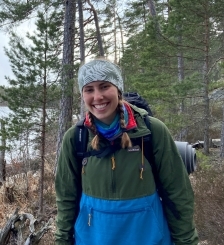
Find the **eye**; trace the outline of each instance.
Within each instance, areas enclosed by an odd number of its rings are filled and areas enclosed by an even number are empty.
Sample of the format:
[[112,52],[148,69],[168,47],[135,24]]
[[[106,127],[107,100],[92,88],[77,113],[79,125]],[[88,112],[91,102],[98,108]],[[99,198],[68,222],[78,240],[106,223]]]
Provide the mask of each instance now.
[[93,88],[87,87],[88,88],[84,88],[83,92],[87,93],[91,93],[93,90]]
[[101,86],[102,89],[106,89],[110,87],[109,83],[106,83]]

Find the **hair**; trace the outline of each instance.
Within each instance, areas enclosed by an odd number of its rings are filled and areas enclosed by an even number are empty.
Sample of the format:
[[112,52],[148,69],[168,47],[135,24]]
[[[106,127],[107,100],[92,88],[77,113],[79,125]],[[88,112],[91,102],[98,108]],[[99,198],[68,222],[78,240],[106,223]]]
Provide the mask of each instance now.
[[[95,125],[94,122],[92,112],[91,114],[88,110],[88,114],[91,126],[90,128],[95,135],[91,142],[91,145],[94,150],[98,150],[99,148],[99,134]],[[120,115],[120,124],[121,128],[125,128],[124,112],[123,108],[123,104],[124,102],[122,98],[122,94],[121,91],[118,90],[118,97],[119,101],[118,103],[117,110]],[[128,136],[127,132],[123,132],[121,138],[121,147],[124,149],[130,147],[132,147],[132,143],[129,136]]]

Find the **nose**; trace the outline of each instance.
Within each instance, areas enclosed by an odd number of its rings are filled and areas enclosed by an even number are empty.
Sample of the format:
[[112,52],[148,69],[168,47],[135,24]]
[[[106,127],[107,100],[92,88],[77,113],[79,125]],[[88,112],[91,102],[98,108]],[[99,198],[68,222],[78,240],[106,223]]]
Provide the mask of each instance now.
[[103,95],[101,91],[99,90],[95,90],[94,93],[94,101],[98,101],[103,99]]

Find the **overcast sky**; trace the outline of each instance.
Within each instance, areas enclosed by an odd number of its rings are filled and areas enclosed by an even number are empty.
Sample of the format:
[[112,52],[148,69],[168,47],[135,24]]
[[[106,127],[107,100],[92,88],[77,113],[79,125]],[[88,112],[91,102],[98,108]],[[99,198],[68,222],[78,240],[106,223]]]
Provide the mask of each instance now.
[[6,34],[2,32],[0,32],[0,85],[7,85],[7,82],[4,77],[5,75],[10,76],[12,74],[8,59],[4,52],[4,51],[3,47],[8,45],[8,38]]
[[[5,85],[7,86],[8,84],[5,78],[3,77],[8,76],[12,77],[13,76],[9,62],[8,58],[5,54],[4,49],[4,47],[8,48],[9,39],[9,35],[6,33],[0,30],[0,85]],[[21,25],[21,26],[16,28],[16,30],[15,30],[18,35],[25,37],[26,33],[32,31],[34,28],[33,20],[29,20]]]

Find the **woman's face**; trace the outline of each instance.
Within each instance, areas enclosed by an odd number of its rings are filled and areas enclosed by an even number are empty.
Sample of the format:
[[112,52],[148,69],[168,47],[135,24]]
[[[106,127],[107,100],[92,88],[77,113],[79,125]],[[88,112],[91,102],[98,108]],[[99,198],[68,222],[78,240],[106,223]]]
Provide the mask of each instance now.
[[113,120],[116,115],[116,109],[118,105],[118,89],[113,85],[109,82],[100,81],[97,81],[90,83],[83,87],[83,89],[82,93],[85,104],[88,110],[99,120],[106,124],[111,124]]

